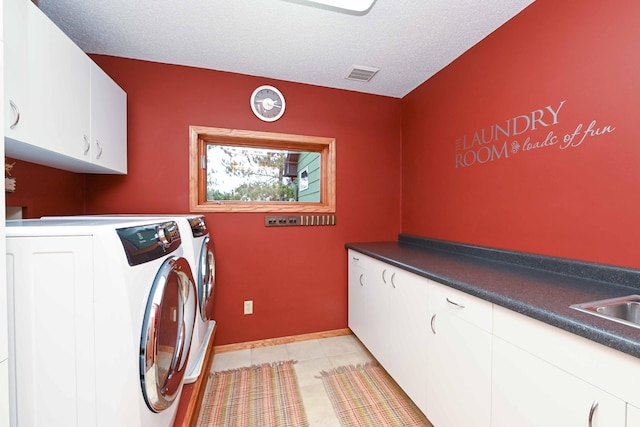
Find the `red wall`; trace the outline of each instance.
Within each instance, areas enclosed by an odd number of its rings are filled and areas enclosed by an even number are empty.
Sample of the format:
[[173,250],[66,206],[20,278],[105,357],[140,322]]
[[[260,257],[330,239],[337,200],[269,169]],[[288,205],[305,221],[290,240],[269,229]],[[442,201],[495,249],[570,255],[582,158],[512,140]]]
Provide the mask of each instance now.
[[[612,3],[593,0],[574,2],[538,0],[514,18],[403,99],[402,192],[402,232],[459,242],[638,268],[640,264],[640,197],[640,152],[638,119],[640,95],[640,3],[630,0]],[[515,118],[516,129],[491,140],[490,127],[495,124],[504,127]],[[483,129],[487,143],[473,143],[473,135]],[[601,135],[585,132],[593,120]],[[566,147],[565,135],[574,135],[572,146]],[[526,139],[542,147],[527,150]],[[564,101],[555,119],[552,113]],[[467,143],[455,144],[466,135]],[[548,146],[542,145],[552,131]]]
[[84,175],[73,173],[10,158],[6,158],[6,163],[10,164],[15,163],[11,171],[12,176],[16,178],[16,191],[12,193],[5,193],[7,206],[23,206],[23,218],[36,218],[46,215],[72,215],[83,213],[84,205]]
[[[214,314],[219,326],[216,345],[343,328],[347,327],[347,277],[345,243],[350,241],[395,240],[400,229],[401,100],[236,74],[96,55],[95,60],[128,93],[128,149],[129,173],[125,176],[87,175],[86,213],[188,213],[188,126],[194,125],[332,137],[336,137],[337,167],[337,226],[328,227],[264,228],[264,214],[240,213],[212,213],[206,215],[216,248],[217,284]],[[282,119],[270,124],[257,120],[249,107],[249,96],[261,84],[275,84],[286,96],[287,110]],[[243,300],[254,300],[254,315],[243,315]]]

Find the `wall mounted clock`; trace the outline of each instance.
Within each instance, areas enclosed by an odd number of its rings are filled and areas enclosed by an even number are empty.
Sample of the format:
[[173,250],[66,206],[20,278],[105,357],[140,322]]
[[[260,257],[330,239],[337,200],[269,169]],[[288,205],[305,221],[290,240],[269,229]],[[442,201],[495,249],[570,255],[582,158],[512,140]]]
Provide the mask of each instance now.
[[286,104],[284,97],[280,91],[274,87],[269,85],[264,85],[255,89],[251,96],[250,102],[252,111],[260,119],[267,122],[272,122],[278,120],[284,113]]

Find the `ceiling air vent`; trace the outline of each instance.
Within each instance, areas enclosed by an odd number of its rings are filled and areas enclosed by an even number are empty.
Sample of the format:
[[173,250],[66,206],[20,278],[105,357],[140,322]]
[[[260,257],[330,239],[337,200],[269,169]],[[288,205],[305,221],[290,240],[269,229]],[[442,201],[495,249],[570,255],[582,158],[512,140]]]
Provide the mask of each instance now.
[[354,65],[350,71],[346,79],[364,82],[370,81],[379,70],[379,68],[363,66],[359,65]]

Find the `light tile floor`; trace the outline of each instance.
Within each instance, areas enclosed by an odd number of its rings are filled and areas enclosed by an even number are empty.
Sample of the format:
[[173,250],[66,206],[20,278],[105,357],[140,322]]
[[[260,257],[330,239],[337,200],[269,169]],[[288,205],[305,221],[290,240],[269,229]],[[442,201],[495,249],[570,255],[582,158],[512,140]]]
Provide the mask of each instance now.
[[305,341],[267,347],[263,347],[216,354],[213,361],[212,371],[218,371],[232,369],[264,363],[287,360],[296,360],[295,368],[308,420],[311,427],[341,427],[334,412],[321,380],[318,376],[321,371],[352,364],[365,363],[374,359],[356,337],[352,335],[345,335],[336,337]]

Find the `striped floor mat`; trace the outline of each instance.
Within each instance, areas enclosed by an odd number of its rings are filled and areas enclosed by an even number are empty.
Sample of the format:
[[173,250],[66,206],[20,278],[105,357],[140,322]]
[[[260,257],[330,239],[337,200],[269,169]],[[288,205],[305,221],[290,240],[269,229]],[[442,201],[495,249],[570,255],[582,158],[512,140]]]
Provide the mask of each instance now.
[[352,365],[321,372],[322,381],[342,427],[433,427],[424,415],[389,376],[383,368],[376,363],[369,363],[361,365]]
[[248,367],[226,371],[215,372],[210,375],[206,388],[197,424],[198,427],[309,427],[304,409],[292,360]]

